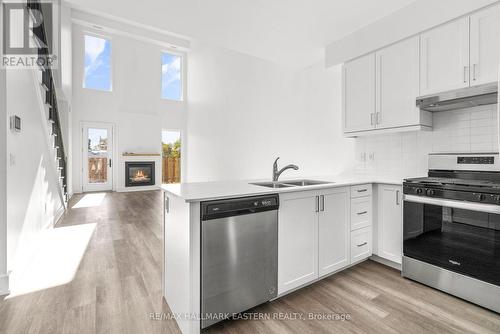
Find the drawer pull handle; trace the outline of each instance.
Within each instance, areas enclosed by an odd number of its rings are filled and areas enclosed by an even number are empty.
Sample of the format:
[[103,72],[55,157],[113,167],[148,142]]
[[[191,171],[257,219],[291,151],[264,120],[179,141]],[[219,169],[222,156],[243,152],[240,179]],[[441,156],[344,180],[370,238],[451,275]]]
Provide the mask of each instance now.
[[358,212],[357,215],[363,215],[369,213],[366,211],[361,211],[363,212]]
[[359,244],[358,243],[357,247],[361,247],[367,245],[367,242],[363,242],[365,243]]
[[367,191],[366,187],[365,189],[358,189],[357,191],[358,193],[362,192],[366,192]]

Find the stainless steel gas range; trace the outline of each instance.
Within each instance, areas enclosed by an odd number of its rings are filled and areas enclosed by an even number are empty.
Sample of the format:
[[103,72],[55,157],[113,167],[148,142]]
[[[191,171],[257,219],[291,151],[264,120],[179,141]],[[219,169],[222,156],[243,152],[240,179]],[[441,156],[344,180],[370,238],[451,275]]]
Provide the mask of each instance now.
[[403,255],[402,275],[406,277],[449,293],[500,313],[500,162],[498,153],[492,154],[429,154],[429,166],[428,177],[410,179],[406,179],[403,185],[404,200],[403,215]]

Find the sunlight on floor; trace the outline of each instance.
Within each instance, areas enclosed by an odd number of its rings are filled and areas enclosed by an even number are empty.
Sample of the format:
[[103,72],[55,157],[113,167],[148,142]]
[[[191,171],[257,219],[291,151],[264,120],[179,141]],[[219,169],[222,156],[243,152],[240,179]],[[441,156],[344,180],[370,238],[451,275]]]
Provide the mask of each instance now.
[[101,205],[106,195],[106,193],[90,193],[92,194],[87,194],[82,197],[72,208],[72,209],[83,208],[93,207],[97,207]]
[[91,237],[96,227],[96,224],[89,224],[56,228],[44,231],[40,236],[39,241],[31,250],[31,257],[23,269],[15,270],[11,277],[11,294],[6,298],[12,298],[21,295],[66,284],[72,281],[75,275],[86,250]]

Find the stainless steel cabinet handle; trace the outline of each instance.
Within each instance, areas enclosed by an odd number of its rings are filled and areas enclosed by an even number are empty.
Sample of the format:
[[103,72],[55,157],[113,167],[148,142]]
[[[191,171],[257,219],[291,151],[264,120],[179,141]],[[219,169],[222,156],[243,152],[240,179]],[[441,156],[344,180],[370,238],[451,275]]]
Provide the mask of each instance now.
[[321,197],[320,207],[320,211],[324,211],[325,209],[325,199],[324,195],[319,196]]
[[377,112],[376,115],[376,124],[380,124],[381,120],[381,116],[380,112]]
[[316,196],[316,207],[315,212],[319,212],[319,196]]
[[369,213],[366,211],[361,211],[363,212],[358,212],[357,215],[363,215]]
[[371,120],[370,120],[372,127],[374,124],[373,123],[373,119],[374,113],[371,113],[370,116]]
[[399,205],[400,203],[399,196],[400,198],[400,192],[398,189],[396,192],[396,205]]
[[169,205],[169,200],[168,196],[165,196],[165,209],[166,213],[169,213],[169,208],[170,210]]
[[365,192],[368,190],[365,188],[363,189],[358,189],[357,191],[358,193]]
[[361,247],[367,245],[367,242],[363,242],[365,243],[359,244],[358,243],[357,247]]
[[473,81],[476,81],[476,70],[477,64],[473,64]]
[[468,67],[466,66],[464,66],[463,77],[463,82],[466,83],[467,83],[467,72],[466,74]]

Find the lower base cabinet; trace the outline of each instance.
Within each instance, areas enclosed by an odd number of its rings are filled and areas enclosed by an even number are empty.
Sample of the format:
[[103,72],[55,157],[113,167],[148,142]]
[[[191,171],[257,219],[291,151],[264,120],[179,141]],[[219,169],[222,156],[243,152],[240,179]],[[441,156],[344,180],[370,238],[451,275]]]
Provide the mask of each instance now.
[[372,235],[372,222],[373,218],[372,207],[373,196],[372,195],[373,189],[372,184],[364,184],[351,187],[350,238],[350,264],[357,263],[366,259],[372,255],[372,246],[373,242]]
[[323,276],[338,270],[348,265],[350,260],[350,242],[349,238],[350,228],[350,197],[349,188],[335,188],[318,191],[309,191],[284,194],[280,195],[280,202],[278,236],[278,294],[281,294],[311,282]]
[[[402,259],[402,187],[397,185],[380,184],[372,188],[371,183],[352,187],[334,188],[317,191],[308,191],[280,194],[280,204],[278,230],[278,294],[282,294],[307,284],[327,275],[364,260],[373,254],[401,265]],[[377,210],[377,223],[372,223],[373,214],[372,209],[373,204]],[[372,191],[377,196],[375,201],[372,195]]]
[[349,237],[350,229],[349,216],[350,218],[350,196],[348,188],[335,188],[321,194],[320,201],[319,224],[319,242],[318,246],[319,252],[319,277],[329,274],[349,265],[350,257]]
[[378,216],[377,223],[377,247],[376,254],[380,257],[389,260],[398,264],[402,264],[402,246],[403,242],[402,231],[402,209],[403,205],[402,200],[402,187],[397,185],[378,184],[377,201]]
[[291,290],[314,280],[318,278],[318,196],[317,192],[298,192],[280,195],[280,204],[278,226],[278,295]]

